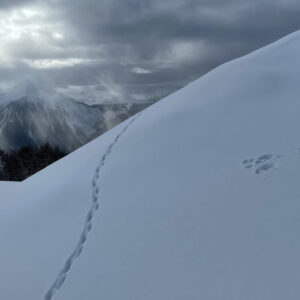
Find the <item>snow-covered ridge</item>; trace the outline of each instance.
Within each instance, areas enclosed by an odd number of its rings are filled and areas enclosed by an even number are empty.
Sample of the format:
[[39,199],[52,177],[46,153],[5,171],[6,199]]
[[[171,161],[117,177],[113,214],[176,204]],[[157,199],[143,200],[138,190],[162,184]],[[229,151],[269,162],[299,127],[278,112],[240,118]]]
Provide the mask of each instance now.
[[297,299],[300,294],[298,281],[300,273],[299,202],[299,172],[300,168],[299,147],[300,107],[299,92],[300,62],[298,58],[300,47],[300,33],[296,33],[281,41],[247,56],[224,65],[144,111],[115,144],[106,160],[100,174],[97,166],[114,140],[132,120],[128,120],[61,160],[20,184],[0,184],[3,197],[0,202],[1,269],[6,271],[0,273],[0,299],[42,299],[76,247],[93,200],[93,176],[99,174],[97,200],[99,211],[93,218],[93,227],[77,260],[73,263],[63,286],[53,295],[52,299],[77,300],[87,299],[126,300],[136,299],[151,300],[213,299],[248,300],[259,299],[270,300]]

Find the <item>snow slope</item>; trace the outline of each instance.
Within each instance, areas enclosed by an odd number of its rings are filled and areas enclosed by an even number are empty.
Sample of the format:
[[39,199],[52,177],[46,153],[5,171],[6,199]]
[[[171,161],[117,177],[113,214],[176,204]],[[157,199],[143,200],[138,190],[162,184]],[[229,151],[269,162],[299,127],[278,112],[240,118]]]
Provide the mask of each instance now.
[[300,31],[245,57],[223,65],[188,86],[150,107],[140,115],[126,121],[85,146],[21,183],[0,183],[1,196],[0,207],[0,299],[48,299],[163,300],[203,299],[208,300],[278,300],[299,298],[300,254],[299,226],[300,194],[299,182],[300,174],[299,138],[300,82]]

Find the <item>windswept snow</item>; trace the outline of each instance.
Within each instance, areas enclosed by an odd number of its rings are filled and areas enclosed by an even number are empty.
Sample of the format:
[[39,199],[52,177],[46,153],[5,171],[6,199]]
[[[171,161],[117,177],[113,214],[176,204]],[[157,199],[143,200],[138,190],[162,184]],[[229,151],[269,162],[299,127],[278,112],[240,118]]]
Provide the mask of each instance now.
[[[300,245],[299,231],[300,191],[299,185],[300,171],[299,139],[300,84],[300,31],[273,44],[222,66],[144,111],[135,122],[131,118],[85,146],[21,183],[0,183],[1,194],[0,209],[0,299],[111,300],[121,299],[166,300],[198,299],[213,300],[268,300],[299,299]],[[98,181],[102,184],[96,203],[102,203],[97,214],[90,215],[94,195],[98,190]],[[78,237],[90,230],[91,220],[94,228],[78,243]],[[100,157],[104,158],[101,170],[97,167]],[[91,185],[96,170],[97,183]],[[80,252],[76,247],[84,244],[84,251]],[[66,263],[75,251],[77,259],[72,259]]]

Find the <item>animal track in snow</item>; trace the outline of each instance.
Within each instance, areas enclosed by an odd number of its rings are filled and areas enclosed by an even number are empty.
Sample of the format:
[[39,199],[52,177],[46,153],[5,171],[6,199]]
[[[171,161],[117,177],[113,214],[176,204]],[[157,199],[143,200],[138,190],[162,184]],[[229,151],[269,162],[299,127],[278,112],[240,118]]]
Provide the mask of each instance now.
[[69,272],[70,272],[72,266],[82,252],[84,246],[87,241],[89,232],[91,231],[93,226],[92,222],[99,207],[100,201],[99,197],[100,193],[100,175],[102,168],[105,164],[107,158],[110,154],[114,145],[118,142],[120,138],[132,124],[142,113],[141,111],[134,117],[128,123],[114,139],[110,145],[106,149],[97,166],[91,184],[91,205],[89,210],[86,216],[83,228],[76,246],[66,260],[64,265],[51,286],[45,295],[43,300],[49,300],[53,299],[54,295],[63,285]]
[[282,155],[272,154],[265,154],[255,158],[247,159],[242,162],[243,165],[246,169],[253,170],[256,175],[262,174],[278,167],[275,163],[277,160],[283,157]]

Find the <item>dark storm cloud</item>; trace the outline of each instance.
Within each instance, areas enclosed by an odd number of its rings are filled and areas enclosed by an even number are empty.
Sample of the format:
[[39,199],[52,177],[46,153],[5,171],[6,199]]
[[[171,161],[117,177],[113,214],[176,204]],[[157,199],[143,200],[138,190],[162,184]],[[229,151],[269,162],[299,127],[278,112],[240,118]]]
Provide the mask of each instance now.
[[[48,76],[55,85],[63,87],[70,85],[97,85],[101,86],[102,82],[110,82],[116,85],[126,94],[136,94],[149,96],[157,90],[162,91],[165,83],[164,94],[202,75],[221,63],[247,53],[300,28],[300,2],[291,0],[249,0],[245,1],[235,0],[174,0],[170,1],[146,0],[49,0],[29,1],[1,1],[0,8],[7,7],[7,11],[20,7],[37,9],[39,13],[34,14],[26,11],[19,14],[25,18],[16,18],[16,24],[22,29],[21,25],[36,21],[41,26],[28,26],[28,30],[21,33],[16,39],[9,39],[4,49],[10,64],[0,72],[0,77],[13,78],[14,69],[18,74],[18,78],[24,75],[38,78],[40,73],[44,79]],[[30,34],[30,30],[36,30],[36,34]]]
[[11,7],[16,7],[16,6],[28,4],[29,3],[34,1],[32,0],[2,0],[0,3],[0,10],[5,9],[7,9]]

